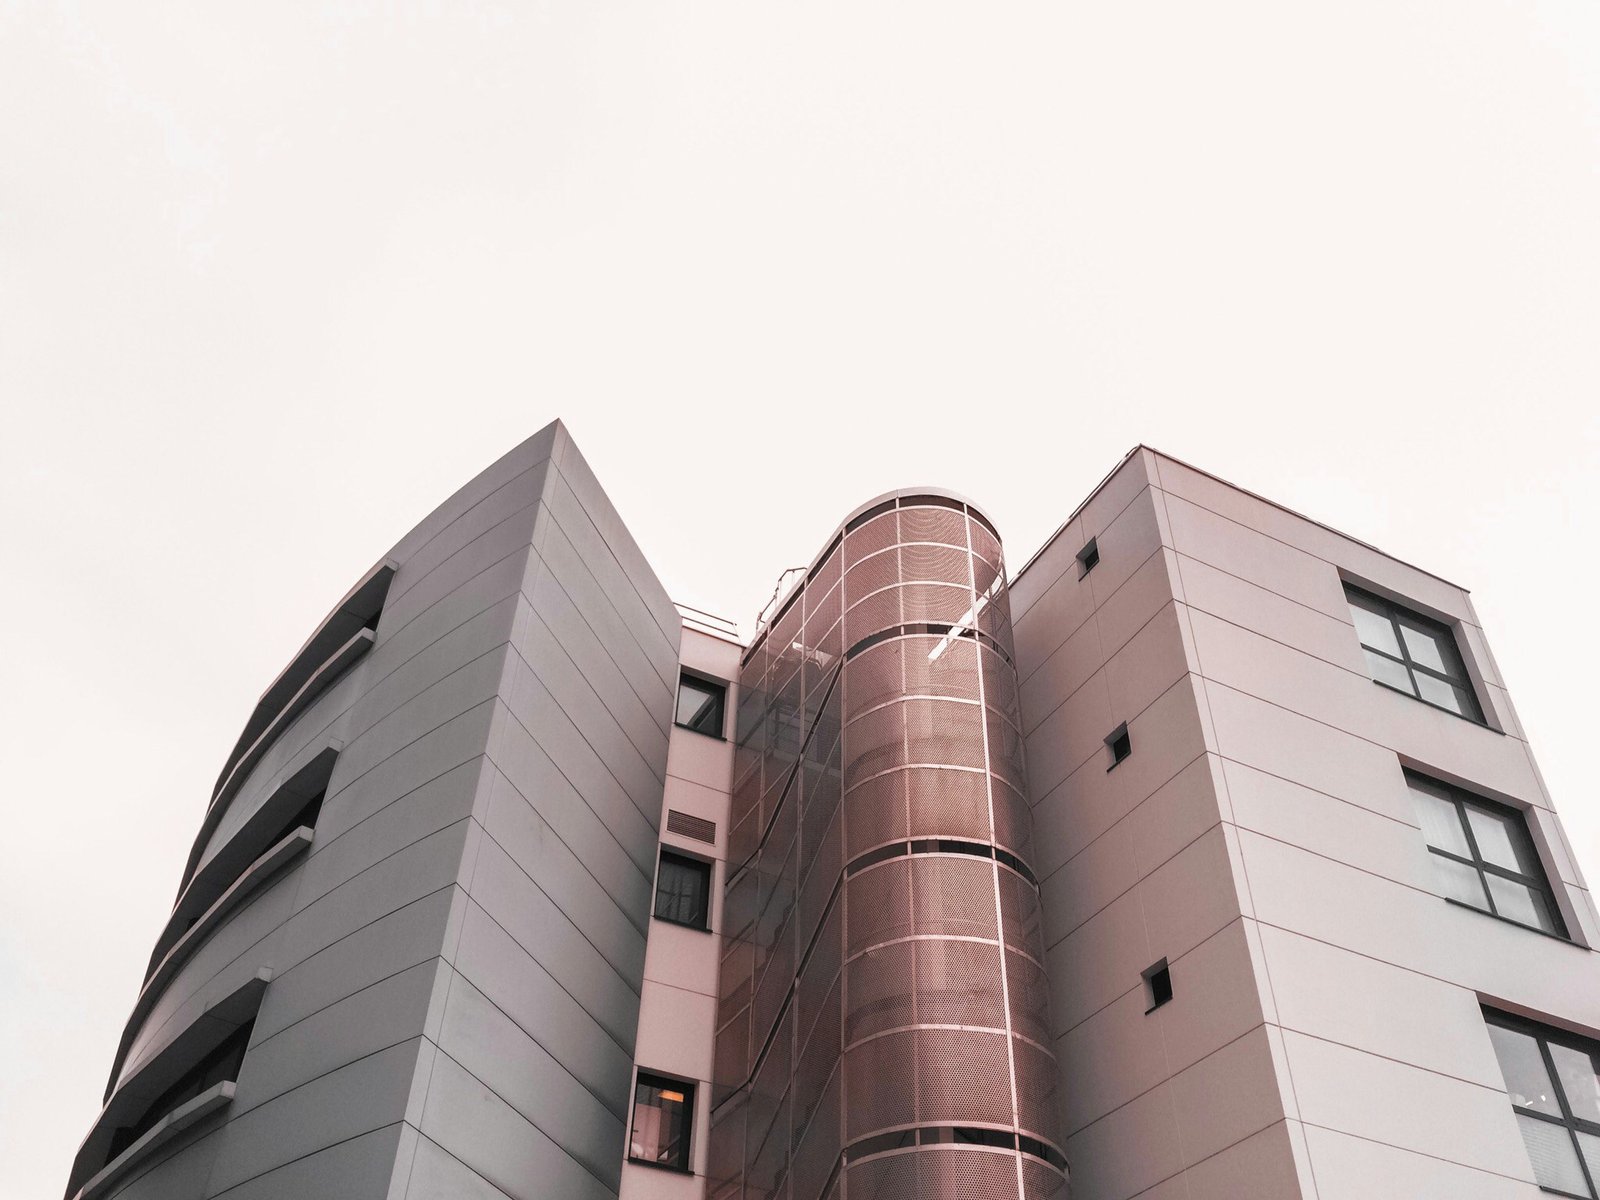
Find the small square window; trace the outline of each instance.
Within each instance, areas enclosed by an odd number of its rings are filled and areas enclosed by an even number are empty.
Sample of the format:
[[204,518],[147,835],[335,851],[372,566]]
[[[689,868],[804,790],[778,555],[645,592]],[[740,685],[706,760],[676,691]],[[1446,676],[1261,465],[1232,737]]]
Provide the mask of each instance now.
[[686,1172],[690,1170],[690,1139],[693,1111],[694,1085],[640,1071],[637,1076],[629,1148],[629,1160]]
[[1173,992],[1169,964],[1164,958],[1141,973],[1146,997],[1146,1015],[1173,999]]
[[1096,538],[1091,538],[1078,553],[1076,557],[1079,568],[1079,578],[1086,576],[1097,564],[1099,560],[1099,555]]
[[723,737],[726,690],[726,685],[682,673],[679,684],[675,720],[678,726],[719,739]]
[[709,909],[711,865],[707,862],[662,849],[659,863],[654,914],[658,919],[702,930],[709,930]]
[[1111,761],[1108,771],[1116,766],[1131,754],[1131,740],[1126,723],[1122,723],[1104,740],[1110,751]]

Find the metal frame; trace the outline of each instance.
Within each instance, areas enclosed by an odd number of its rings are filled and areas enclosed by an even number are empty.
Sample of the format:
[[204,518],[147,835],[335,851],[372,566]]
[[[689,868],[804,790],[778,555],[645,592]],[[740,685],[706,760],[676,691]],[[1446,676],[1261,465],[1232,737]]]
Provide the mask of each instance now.
[[[1354,595],[1382,609],[1394,632],[1395,640],[1401,651],[1401,658],[1361,641],[1362,649],[1406,669],[1411,682],[1409,695],[1423,703],[1486,727],[1487,722],[1481,700],[1468,671],[1453,629],[1448,625],[1347,582],[1343,584],[1348,603]],[[1413,661],[1406,642],[1401,616],[1428,631],[1441,635],[1461,673],[1456,677]],[[1416,680],[1418,673],[1464,691],[1471,702],[1472,712],[1458,713],[1423,696]],[[1396,691],[1402,690],[1375,678],[1374,683]]]
[[[1532,931],[1570,941],[1564,918],[1537,848],[1527,827],[1526,815],[1518,809],[1483,798],[1458,787],[1408,769],[1405,773],[1408,787],[1416,780],[1448,792],[1472,855],[1471,860],[1426,842],[1429,854],[1476,869],[1488,908],[1482,908],[1446,896],[1449,901]],[[1513,817],[1516,834],[1522,839],[1523,847],[1540,866],[1540,875],[1526,875],[1487,861],[1480,848],[1466,810],[1474,807],[1491,815]],[[1543,896],[1556,928],[1550,931],[1499,913],[1487,878],[1490,874],[1527,887]]]
[[[629,1112],[628,1139],[628,1162],[657,1169],[683,1174],[693,1174],[693,1139],[695,1127],[696,1083],[640,1068],[635,1073]],[[641,1085],[654,1087],[658,1090],[681,1089],[683,1097],[681,1103],[684,1114],[684,1128],[682,1140],[682,1165],[634,1156],[632,1152],[639,1102],[638,1092]]]
[[[723,741],[727,740],[726,735],[729,684],[725,681],[713,679],[688,670],[680,670],[680,676],[674,698],[674,726]],[[719,722],[715,733],[677,719],[685,680],[719,694],[718,710]]]
[[[710,921],[713,868],[712,862],[663,845],[658,852],[658,865],[652,909],[653,918],[677,926],[710,933]],[[664,915],[660,912],[661,896],[661,865],[669,859],[684,866],[696,868],[703,879],[703,885],[699,900],[699,921],[687,921]]]
[[1535,1039],[1561,1113],[1560,1118],[1512,1103],[1514,1113],[1567,1129],[1580,1168],[1591,1191],[1586,1195],[1568,1192],[1540,1183],[1541,1190],[1576,1200],[1591,1200],[1600,1195],[1595,1172],[1591,1168],[1575,1135],[1575,1130],[1600,1138],[1600,1124],[1574,1115],[1550,1050],[1551,1042],[1593,1057],[1600,1054],[1600,1045],[1582,1037],[1542,1025],[1536,1022],[1491,1009],[1484,1008],[1485,1022],[1528,1035]]

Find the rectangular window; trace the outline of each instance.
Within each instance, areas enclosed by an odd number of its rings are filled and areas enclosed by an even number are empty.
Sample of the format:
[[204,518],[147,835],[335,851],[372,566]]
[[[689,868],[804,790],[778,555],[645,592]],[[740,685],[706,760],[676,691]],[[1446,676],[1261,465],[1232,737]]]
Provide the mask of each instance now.
[[679,685],[675,721],[678,726],[717,738],[723,738],[726,685],[682,673]]
[[688,1172],[690,1168],[690,1139],[694,1092],[693,1085],[641,1072],[637,1076],[629,1152],[631,1160]]
[[1597,1072],[1600,1047],[1582,1038],[1488,1009],[1484,1011],[1489,1033],[1539,1186],[1561,1195],[1595,1200],[1600,1179],[1600,1076]]
[[1091,538],[1075,557],[1079,567],[1079,576],[1080,580],[1085,576],[1098,564],[1099,556],[1096,538]]
[[1485,720],[1451,630],[1447,626],[1347,584],[1345,593],[1371,675],[1375,681],[1479,723]]
[[1567,935],[1552,892],[1521,812],[1408,771],[1406,778],[1437,877],[1449,898],[1499,917],[1562,937]]
[[654,915],[662,920],[702,930],[709,930],[709,908],[711,865],[706,862],[664,850],[660,854]]
[[1111,762],[1107,769],[1109,771],[1128,757],[1131,753],[1131,740],[1126,723],[1122,723],[1104,740],[1111,754]]

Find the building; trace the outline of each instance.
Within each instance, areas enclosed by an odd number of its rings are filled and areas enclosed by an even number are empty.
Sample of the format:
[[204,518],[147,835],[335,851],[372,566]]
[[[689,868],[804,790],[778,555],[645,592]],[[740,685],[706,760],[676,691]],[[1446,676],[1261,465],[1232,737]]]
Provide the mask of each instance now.
[[1600,1195],[1600,925],[1465,590],[1142,446],[1129,453],[1026,566],[1008,576],[994,524],[972,501],[927,488],[878,497],[847,516],[749,639],[671,602],[567,434],[555,423],[465,485],[360,579],[268,688],[226,760],[115,1060],[104,1108],[71,1167],[68,1198],[382,1197],[863,1200],[1072,1196],[1074,1200],[1489,1199]]

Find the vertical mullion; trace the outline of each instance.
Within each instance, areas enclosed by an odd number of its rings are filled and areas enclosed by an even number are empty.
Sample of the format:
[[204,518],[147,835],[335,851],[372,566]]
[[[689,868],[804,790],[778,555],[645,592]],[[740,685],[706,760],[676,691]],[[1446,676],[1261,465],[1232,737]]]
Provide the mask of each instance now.
[[1499,916],[1492,892],[1487,883],[1486,873],[1484,869],[1484,858],[1478,845],[1466,812],[1467,806],[1459,796],[1452,796],[1453,801],[1458,813],[1458,817],[1464,831],[1475,869],[1480,879],[1480,885],[1491,914]]
[[1545,1036],[1538,1034],[1535,1039],[1540,1051],[1572,1145],[1591,1197],[1596,1197],[1596,1185],[1576,1135],[1575,1122]]
[[1420,699],[1420,689],[1416,682],[1416,671],[1404,635],[1404,631],[1398,620],[1396,607],[1391,603],[1385,601],[1386,612],[1391,624],[1397,644],[1400,650],[1403,665],[1406,667],[1414,696]]

